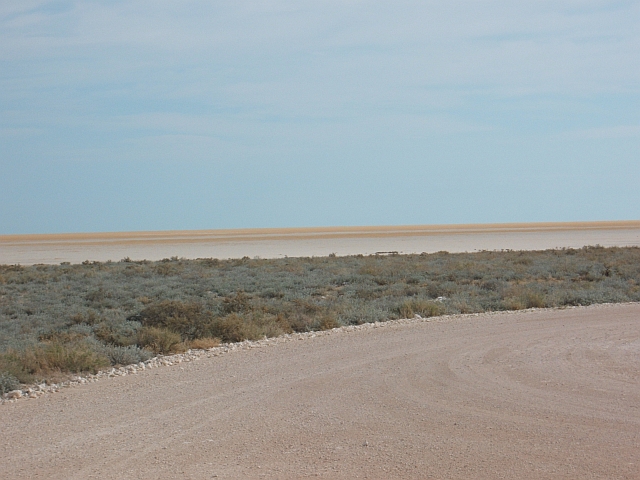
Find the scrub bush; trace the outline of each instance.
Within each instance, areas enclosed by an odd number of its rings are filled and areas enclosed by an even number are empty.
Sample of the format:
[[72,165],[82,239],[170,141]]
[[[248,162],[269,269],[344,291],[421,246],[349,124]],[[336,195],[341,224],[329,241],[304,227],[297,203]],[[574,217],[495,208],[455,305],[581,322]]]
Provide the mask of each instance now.
[[65,343],[55,340],[50,342],[20,351],[13,350],[5,352],[0,358],[0,370],[7,371],[23,383],[28,383],[37,378],[44,378],[53,374],[68,373],[95,373],[99,370],[110,365],[107,356],[96,350],[89,344],[82,342]]
[[180,335],[182,338],[191,340],[208,336],[211,330],[213,318],[210,312],[206,312],[201,304],[193,302],[169,301],[163,301],[157,304],[146,307],[139,314],[129,317],[128,320],[133,320],[137,321],[144,326],[162,328]]
[[179,353],[185,351],[186,347],[183,342],[180,335],[165,328],[149,327],[145,327],[138,331],[137,342],[139,346],[149,350],[156,354],[162,354]]
[[422,317],[431,317],[441,315],[446,311],[442,304],[432,301],[421,299],[413,299],[403,302],[398,308],[398,313],[401,318],[411,318],[416,314]]
[[184,260],[174,257],[160,261],[85,262],[77,265],[0,265],[0,370],[25,383],[59,372],[92,371],[102,365],[134,363],[152,354],[177,352],[196,345],[214,345],[217,338],[224,342],[275,336],[296,331],[301,332],[407,317],[546,307],[558,307],[608,302],[640,301],[640,248],[615,248],[587,247],[578,249],[514,252],[439,253],[418,255],[338,256],[304,258],[219,260],[213,259]]
[[0,372],[0,395],[7,393],[20,387],[20,383],[16,377],[11,374],[7,372]]
[[148,350],[142,349],[136,345],[124,346],[119,346],[107,345],[102,348],[102,351],[109,360],[112,365],[130,365],[136,363],[143,362],[149,359],[154,355]]

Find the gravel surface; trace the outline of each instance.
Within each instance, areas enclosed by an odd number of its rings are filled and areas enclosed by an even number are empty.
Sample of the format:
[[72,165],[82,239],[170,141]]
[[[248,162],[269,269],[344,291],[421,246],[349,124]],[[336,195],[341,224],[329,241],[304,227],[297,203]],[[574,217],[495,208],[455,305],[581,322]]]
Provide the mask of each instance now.
[[232,346],[158,363],[174,363],[161,368],[140,367],[126,376],[111,371],[94,381],[0,405],[0,477],[5,478],[139,478],[299,478],[309,476],[332,478],[640,478],[640,304],[626,304],[579,308],[403,321]]

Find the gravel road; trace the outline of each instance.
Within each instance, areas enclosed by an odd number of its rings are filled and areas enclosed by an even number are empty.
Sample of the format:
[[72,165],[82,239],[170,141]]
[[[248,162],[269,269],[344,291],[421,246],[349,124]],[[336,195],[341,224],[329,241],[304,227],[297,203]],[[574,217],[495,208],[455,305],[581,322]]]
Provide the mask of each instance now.
[[0,406],[0,477],[7,478],[87,479],[252,478],[298,478],[310,476],[329,478],[531,478],[640,479],[640,304],[627,304],[453,318],[333,333],[304,340],[245,350],[65,389],[59,393]]

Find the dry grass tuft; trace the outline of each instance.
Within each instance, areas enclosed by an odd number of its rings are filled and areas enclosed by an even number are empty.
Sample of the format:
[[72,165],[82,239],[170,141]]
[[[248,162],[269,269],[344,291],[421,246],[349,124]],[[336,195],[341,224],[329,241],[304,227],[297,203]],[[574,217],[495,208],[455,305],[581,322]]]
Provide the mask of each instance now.
[[205,338],[201,338],[192,340],[188,343],[188,347],[192,349],[200,349],[204,350],[212,348],[219,346],[221,342],[218,338],[213,338],[207,337]]
[[165,328],[149,327],[144,327],[138,331],[137,338],[137,344],[141,347],[145,348],[157,354],[161,354],[180,353],[186,351],[186,347],[180,335]]

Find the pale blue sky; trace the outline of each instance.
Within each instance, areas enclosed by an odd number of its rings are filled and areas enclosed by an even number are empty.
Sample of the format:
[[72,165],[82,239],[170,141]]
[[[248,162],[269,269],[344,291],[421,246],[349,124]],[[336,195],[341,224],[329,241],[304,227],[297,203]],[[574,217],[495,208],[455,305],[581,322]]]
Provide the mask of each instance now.
[[0,234],[256,227],[419,224],[640,219],[640,1],[240,1],[0,1]]

